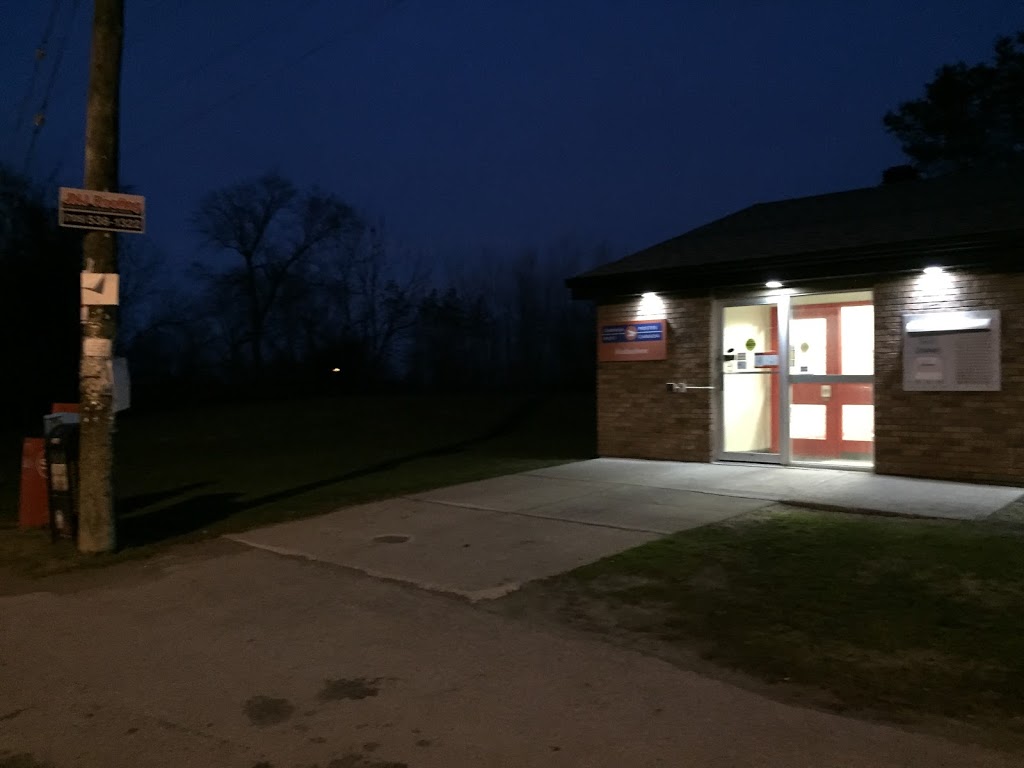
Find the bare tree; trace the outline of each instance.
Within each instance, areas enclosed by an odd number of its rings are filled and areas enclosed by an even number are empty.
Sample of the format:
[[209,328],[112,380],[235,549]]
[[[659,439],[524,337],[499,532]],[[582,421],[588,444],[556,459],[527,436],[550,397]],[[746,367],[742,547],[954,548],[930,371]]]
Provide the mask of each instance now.
[[412,328],[417,319],[417,308],[426,288],[428,272],[420,260],[412,258],[402,259],[405,269],[401,272],[390,252],[383,223],[370,228],[366,257],[357,261],[354,266],[354,289],[359,301],[356,319],[357,332],[365,344],[369,358],[376,365],[383,366],[391,362],[390,357],[394,353],[397,340]]
[[118,348],[123,351],[131,349],[135,337],[144,331],[152,321],[152,313],[163,288],[163,265],[166,259],[157,246],[145,236],[133,235],[118,235],[118,269],[120,277],[118,317],[119,321]]
[[262,375],[268,324],[286,286],[307,269],[311,261],[346,240],[358,239],[363,227],[362,220],[352,208],[334,196],[317,189],[302,193],[288,180],[271,173],[254,180],[244,182],[212,192],[200,202],[193,219],[196,229],[207,245],[240,257],[242,264],[218,274],[220,291],[234,291],[246,308],[248,343],[254,375]]
[[[519,391],[588,386],[593,382],[593,310],[588,304],[573,301],[564,286],[564,278],[611,258],[605,246],[580,244],[569,238],[563,238],[543,248],[528,248],[509,253],[481,250],[474,260],[451,265],[449,280],[465,313],[465,328],[458,333],[464,339],[478,327],[486,327],[487,341],[465,352],[474,358],[481,374],[474,379],[482,386],[509,386]],[[452,322],[453,310],[445,303],[450,293],[442,292],[424,304],[424,317]],[[415,365],[429,366],[431,354],[420,350],[414,357]],[[431,337],[425,332],[418,338],[426,346]],[[493,372],[489,380],[484,371]]]
[[427,273],[423,260],[403,250],[387,237],[382,222],[369,227],[356,248],[342,248],[313,264],[301,282],[295,281],[286,286],[275,328],[280,360],[286,364],[313,366],[314,371],[341,366],[344,375],[334,377],[348,387],[360,387],[395,379],[417,315],[419,302],[426,289]]

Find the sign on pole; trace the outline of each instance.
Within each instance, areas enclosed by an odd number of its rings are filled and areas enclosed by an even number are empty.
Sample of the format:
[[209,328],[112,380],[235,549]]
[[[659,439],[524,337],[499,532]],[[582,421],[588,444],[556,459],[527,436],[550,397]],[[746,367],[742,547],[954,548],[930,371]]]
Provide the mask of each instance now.
[[63,227],[117,232],[140,233],[145,232],[145,196],[61,187],[59,191],[59,204],[58,211],[59,225]]

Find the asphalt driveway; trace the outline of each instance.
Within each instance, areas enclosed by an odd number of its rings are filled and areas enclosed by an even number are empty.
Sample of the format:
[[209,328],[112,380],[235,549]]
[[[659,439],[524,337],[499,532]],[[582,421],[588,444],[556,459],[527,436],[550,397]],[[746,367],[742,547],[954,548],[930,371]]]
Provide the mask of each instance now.
[[151,768],[188,765],[230,768],[526,768],[532,766],[758,768],[983,768],[1019,767],[1021,757],[789,705],[583,634],[487,611],[464,601],[364,576],[348,570],[220,542],[180,550],[156,560],[50,582],[38,592],[0,597],[0,766],[7,768]]
[[[607,460],[574,464],[345,509],[325,516],[176,550],[156,559],[41,581],[34,590],[0,596],[0,768],[141,768],[190,764],[251,768],[454,768],[477,766],[696,766],[742,768],[845,766],[849,768],[1009,768],[1020,764],[1020,756],[787,704],[575,631],[487,610],[439,592],[480,600],[506,593],[525,581],[561,571],[669,532],[727,518],[772,502],[765,483],[747,483],[715,493],[694,489],[696,476],[722,483],[716,472],[644,463],[632,466]],[[1021,493],[1005,489],[984,496],[989,507]],[[800,479],[779,475],[788,495]]]

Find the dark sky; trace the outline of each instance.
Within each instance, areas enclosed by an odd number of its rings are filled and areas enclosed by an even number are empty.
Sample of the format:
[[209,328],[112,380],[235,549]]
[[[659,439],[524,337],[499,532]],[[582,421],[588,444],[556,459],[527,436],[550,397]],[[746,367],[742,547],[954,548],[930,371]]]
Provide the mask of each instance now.
[[[880,127],[885,110],[917,95],[939,65],[956,60],[987,61],[995,37],[1024,27],[1024,4],[1017,0],[805,0],[695,2],[650,0],[128,0],[122,105],[122,182],[148,197],[149,235],[173,260],[189,263],[195,242],[187,215],[203,192],[275,169],[302,184],[319,183],[371,215],[385,217],[392,236],[422,250],[510,248],[567,237],[610,243],[617,253],[644,247],[753,202],[876,184],[884,167],[901,162],[898,146]],[[30,105],[38,108],[65,33],[68,40],[31,161],[32,174],[60,185],[80,186],[91,1],[57,0],[58,16]],[[0,0],[0,158],[21,169],[26,159],[31,124],[14,125],[32,79],[33,57],[55,0]]]

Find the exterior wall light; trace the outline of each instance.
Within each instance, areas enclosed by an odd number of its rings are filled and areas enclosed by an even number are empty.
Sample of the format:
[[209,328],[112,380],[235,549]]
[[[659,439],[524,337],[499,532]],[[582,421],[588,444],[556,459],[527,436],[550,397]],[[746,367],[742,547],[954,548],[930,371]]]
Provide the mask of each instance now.
[[782,288],[782,283],[777,280],[770,280],[765,283],[765,287],[771,289],[777,289]]
[[635,320],[656,319],[665,319],[666,309],[664,300],[655,292],[646,292],[641,295],[637,307]]
[[954,299],[959,292],[955,275],[938,266],[933,265],[924,268],[921,273],[912,282],[915,299],[919,301],[938,302],[933,308],[945,308],[942,302],[947,302]]

